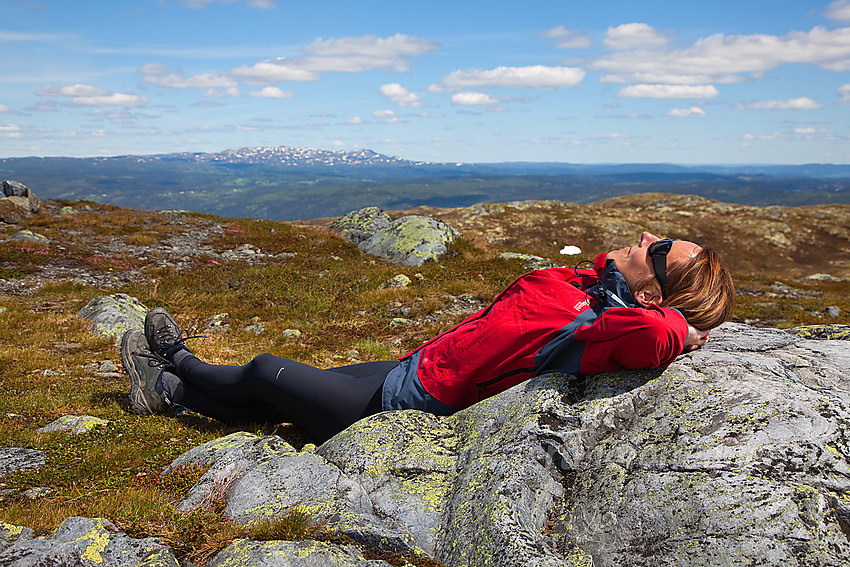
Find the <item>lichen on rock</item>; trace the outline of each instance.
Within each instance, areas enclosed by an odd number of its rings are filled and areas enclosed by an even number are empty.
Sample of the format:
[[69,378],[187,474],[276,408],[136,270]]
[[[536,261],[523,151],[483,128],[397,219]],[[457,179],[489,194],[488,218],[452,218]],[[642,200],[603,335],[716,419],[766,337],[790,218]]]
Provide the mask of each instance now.
[[458,231],[440,220],[416,215],[411,215],[396,220],[386,227],[381,229],[358,245],[359,249],[365,253],[381,257],[393,263],[408,266],[420,266],[428,260],[437,260],[448,251],[447,246],[461,235]]
[[77,313],[78,317],[91,320],[90,332],[101,335],[119,338],[128,330],[143,328],[145,316],[148,310],[138,299],[123,293],[117,293],[112,295],[100,296],[93,299]]

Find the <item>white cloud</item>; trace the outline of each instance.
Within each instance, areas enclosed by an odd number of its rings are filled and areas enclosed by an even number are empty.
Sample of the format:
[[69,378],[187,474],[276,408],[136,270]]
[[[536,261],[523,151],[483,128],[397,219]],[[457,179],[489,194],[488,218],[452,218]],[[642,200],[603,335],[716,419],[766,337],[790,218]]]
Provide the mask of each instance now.
[[[214,4],[218,0],[179,0],[179,4],[191,9],[206,9],[210,4]],[[275,0],[246,0],[245,4],[251,8],[264,9],[273,9],[277,7]],[[220,0],[221,3],[228,4],[233,2],[235,0]]]
[[97,96],[103,96],[109,94],[109,92],[89,85],[77,84],[76,85],[58,86],[48,86],[41,89],[35,93],[41,96],[65,96],[69,97],[86,96],[90,97]]
[[783,110],[787,109],[796,110],[808,110],[822,108],[823,105],[807,97],[784,100],[767,100],[745,105],[739,105],[739,108],[765,110]]
[[471,92],[467,91],[454,94],[452,97],[451,101],[453,105],[464,106],[484,106],[497,103],[498,99],[491,96],[485,93],[477,92]]
[[425,54],[443,47],[438,43],[402,34],[396,34],[390,37],[382,38],[372,35],[325,40],[320,38],[301,50],[307,55],[303,62],[303,66],[311,71],[361,72],[375,70],[408,71],[412,65],[411,57]]
[[664,47],[668,41],[663,35],[647,24],[643,23],[629,23],[614,27],[609,27],[607,31],[606,37],[603,42],[605,46],[614,49],[651,48]]
[[111,93],[110,95],[74,97],[71,102],[75,105],[80,106],[145,106],[148,102],[147,98],[129,94],[119,93]]
[[8,124],[6,125],[0,125],[0,132],[15,132],[20,131],[20,127],[16,125]]
[[295,94],[290,91],[284,91],[277,87],[267,86],[258,91],[249,93],[249,96],[263,98],[293,98]]
[[148,99],[136,95],[106,91],[89,85],[77,84],[65,86],[49,86],[41,89],[35,93],[41,96],[62,97],[68,97],[71,104],[79,106],[144,106],[148,104]]
[[214,88],[210,88],[205,92],[204,97],[215,98],[233,97],[240,96],[240,92],[238,86],[232,86],[222,89]]
[[178,73],[173,73],[165,75],[157,75],[149,72],[144,75],[143,82],[174,89],[197,88],[225,88],[234,87],[238,84],[232,77],[218,73],[201,74],[189,77],[185,77]]
[[777,36],[765,34],[733,35],[716,34],[703,38],[684,48],[670,51],[663,49],[621,51],[598,58],[587,65],[590,69],[612,73],[605,80],[611,82],[619,81],[627,83],[646,82],[646,77],[656,77],[652,82],[673,84],[693,82],[706,83],[730,82],[744,73],[757,78],[767,71],[784,64],[810,64],[831,70],[850,70],[850,27],[831,30],[822,27],[814,27],[809,32],[793,31],[783,36]]
[[837,0],[828,5],[826,12],[826,16],[831,19],[841,21],[850,21],[850,0]]
[[5,113],[10,112],[10,110],[6,105],[0,104],[0,113]]
[[816,129],[811,127],[806,127],[808,128],[795,128],[794,132],[797,134],[805,135],[809,135],[814,134],[818,131]]
[[437,43],[402,34],[396,34],[385,39],[372,35],[325,40],[320,38],[301,49],[304,56],[291,58],[281,57],[265,60],[250,66],[241,66],[230,71],[233,77],[252,84],[265,84],[284,82],[319,81],[322,72],[341,72],[356,73],[376,70],[409,71],[413,64],[411,57],[421,55],[438,49],[442,46]]
[[713,98],[719,94],[716,88],[711,85],[679,85],[657,84],[638,84],[636,85],[631,85],[620,90],[618,94],[619,97],[639,98],[653,98],[670,99],[693,98]]
[[455,71],[446,76],[438,84],[430,86],[430,90],[439,92],[443,91],[462,90],[478,87],[522,87],[547,89],[565,87],[574,87],[580,84],[585,75],[585,70],[571,67],[551,67],[539,65],[523,67],[500,67],[490,70],[473,69],[462,71]]
[[715,83],[726,84],[742,82],[744,79],[737,75],[676,74],[666,73],[633,73],[629,74],[620,74],[606,75],[600,78],[600,82],[605,83],[623,84],[630,83],[667,84],[680,84],[689,85]]
[[667,116],[676,117],[690,117],[705,116],[705,111],[700,108],[695,106],[689,108],[673,109],[667,113]]
[[170,68],[166,65],[155,63],[147,64],[138,69],[137,69],[136,73],[140,75],[164,75],[170,72]]
[[354,116],[346,122],[350,125],[359,125],[363,123],[363,120],[358,116]]
[[841,86],[837,89],[840,96],[839,104],[850,104],[850,83]]
[[380,119],[384,123],[398,123],[402,122],[402,119],[396,115],[394,111],[389,109],[374,111],[373,114],[374,117]]
[[555,40],[558,48],[566,49],[577,48],[584,48],[589,47],[592,43],[592,38],[580,31],[568,29],[563,26],[558,26],[543,33],[544,37]]
[[416,94],[410,91],[398,83],[391,83],[380,86],[380,92],[392,103],[402,107],[420,107],[424,106],[420,97]]
[[231,71],[231,75],[250,84],[265,84],[281,82],[295,82],[318,81],[322,76],[317,72],[298,67],[297,61],[281,57],[274,59],[261,61],[251,66],[240,66]]

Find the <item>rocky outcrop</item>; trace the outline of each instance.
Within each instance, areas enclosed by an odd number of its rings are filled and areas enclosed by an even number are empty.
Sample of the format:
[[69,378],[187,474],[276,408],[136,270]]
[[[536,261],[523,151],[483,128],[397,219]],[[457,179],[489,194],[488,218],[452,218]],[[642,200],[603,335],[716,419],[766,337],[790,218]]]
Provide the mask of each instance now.
[[[531,380],[446,418],[411,410],[382,413],[360,421],[314,450],[298,451],[278,437],[236,433],[193,449],[175,460],[171,467],[193,464],[211,465],[180,506],[187,510],[215,498],[224,499],[226,514],[239,524],[283,515],[296,507],[306,511],[329,532],[369,550],[434,558],[451,567],[606,566],[846,565],[850,559],[850,388],[850,350],[846,341],[804,338],[792,332],[729,323],[714,331],[706,348],[684,355],[666,370],[624,371],[582,378],[554,374]],[[211,565],[273,565],[279,557],[294,565],[385,565],[379,561],[367,562],[354,548],[330,543],[238,541],[211,560]],[[19,539],[0,556],[0,562],[23,549],[53,549]]]
[[32,213],[38,212],[40,205],[40,201],[33,191],[25,185],[19,182],[7,180],[2,182],[2,187],[3,195],[0,199],[0,221],[12,224],[17,224],[24,220]]
[[[328,524],[367,546],[375,542],[376,527],[409,537],[394,536],[395,545],[408,545],[452,566],[496,565],[507,566],[580,564],[592,556],[594,565],[675,565],[784,564],[841,565],[850,559],[850,469],[846,460],[850,452],[850,384],[844,370],[850,363],[846,342],[803,339],[793,333],[729,324],[716,332],[708,347],[685,356],[664,372],[620,372],[579,379],[559,374],[533,380],[445,419],[415,411],[383,413],[359,422],[318,448],[314,456],[286,448],[281,456],[264,448],[260,458],[233,466],[232,458],[214,457],[215,464],[237,477],[228,501],[228,513],[241,522],[265,514],[273,515],[298,502],[306,502],[326,520],[331,501],[340,513]],[[244,442],[281,451],[281,441],[262,437]],[[189,498],[202,499],[204,479]]]

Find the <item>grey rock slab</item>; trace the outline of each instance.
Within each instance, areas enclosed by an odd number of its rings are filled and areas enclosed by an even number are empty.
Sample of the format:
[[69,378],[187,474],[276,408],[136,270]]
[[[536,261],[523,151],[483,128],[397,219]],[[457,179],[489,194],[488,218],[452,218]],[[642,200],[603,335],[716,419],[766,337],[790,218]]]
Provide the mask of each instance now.
[[101,518],[92,519],[77,517],[73,517],[65,520],[49,538],[27,539],[18,541],[0,553],[0,565],[8,567],[58,566],[68,567],[178,567],[179,563],[171,550],[154,538],[134,539],[121,532],[109,521]]
[[228,567],[241,566],[264,567],[381,567],[390,566],[384,561],[366,560],[363,555],[356,547],[338,545],[315,541],[292,542],[288,541],[270,541],[262,542],[247,540],[237,540],[215,556],[211,561],[207,563],[207,567]]
[[40,450],[21,448],[0,448],[0,478],[12,472],[37,468],[43,466],[46,462],[46,456],[44,452]]
[[[850,560],[847,507],[843,504],[850,492],[848,408],[845,383],[829,358],[813,355],[819,341],[787,341],[778,331],[729,326],[712,336],[711,346],[681,358],[660,376],[615,397],[591,397],[568,408],[574,419],[553,418],[553,436],[547,441],[553,465],[562,470],[566,497],[557,503],[551,532],[560,549],[575,547],[593,556],[594,565],[735,565],[772,564],[843,565]],[[831,387],[811,387],[821,377],[829,379]],[[610,381],[611,375],[599,375],[587,381]],[[797,369],[787,361],[808,357]]]
[[245,524],[258,520],[284,516],[293,509],[300,509],[326,528],[347,536],[373,549],[389,552],[419,552],[414,538],[394,524],[376,516],[371,500],[361,485],[348,477],[338,468],[319,455],[308,453],[300,453],[276,436],[257,437],[244,432],[238,432],[194,448],[177,458],[165,472],[182,465],[212,464],[211,468],[202,476],[179,506],[183,510],[206,506],[219,499],[225,502],[225,513],[236,522]]
[[429,556],[435,553],[436,538],[456,475],[457,439],[445,420],[428,413],[411,410],[402,412],[387,412],[360,421],[323,444],[316,452],[340,468],[348,477],[357,481],[367,492],[376,512],[381,516],[389,518],[407,532]]
[[19,541],[30,539],[33,537],[33,530],[27,527],[13,525],[0,521],[0,551],[4,550],[15,543]]

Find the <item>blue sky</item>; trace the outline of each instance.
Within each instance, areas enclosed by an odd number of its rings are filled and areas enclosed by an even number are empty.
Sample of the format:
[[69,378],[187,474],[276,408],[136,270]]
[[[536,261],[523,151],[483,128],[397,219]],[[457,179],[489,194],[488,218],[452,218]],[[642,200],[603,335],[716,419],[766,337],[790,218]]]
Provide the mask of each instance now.
[[447,1],[136,0],[80,1],[0,0],[0,157],[147,154],[281,145],[333,149],[368,149],[409,159],[445,162],[548,161],[583,163],[620,162],[663,162],[691,164],[850,162],[850,0],[717,0]]

